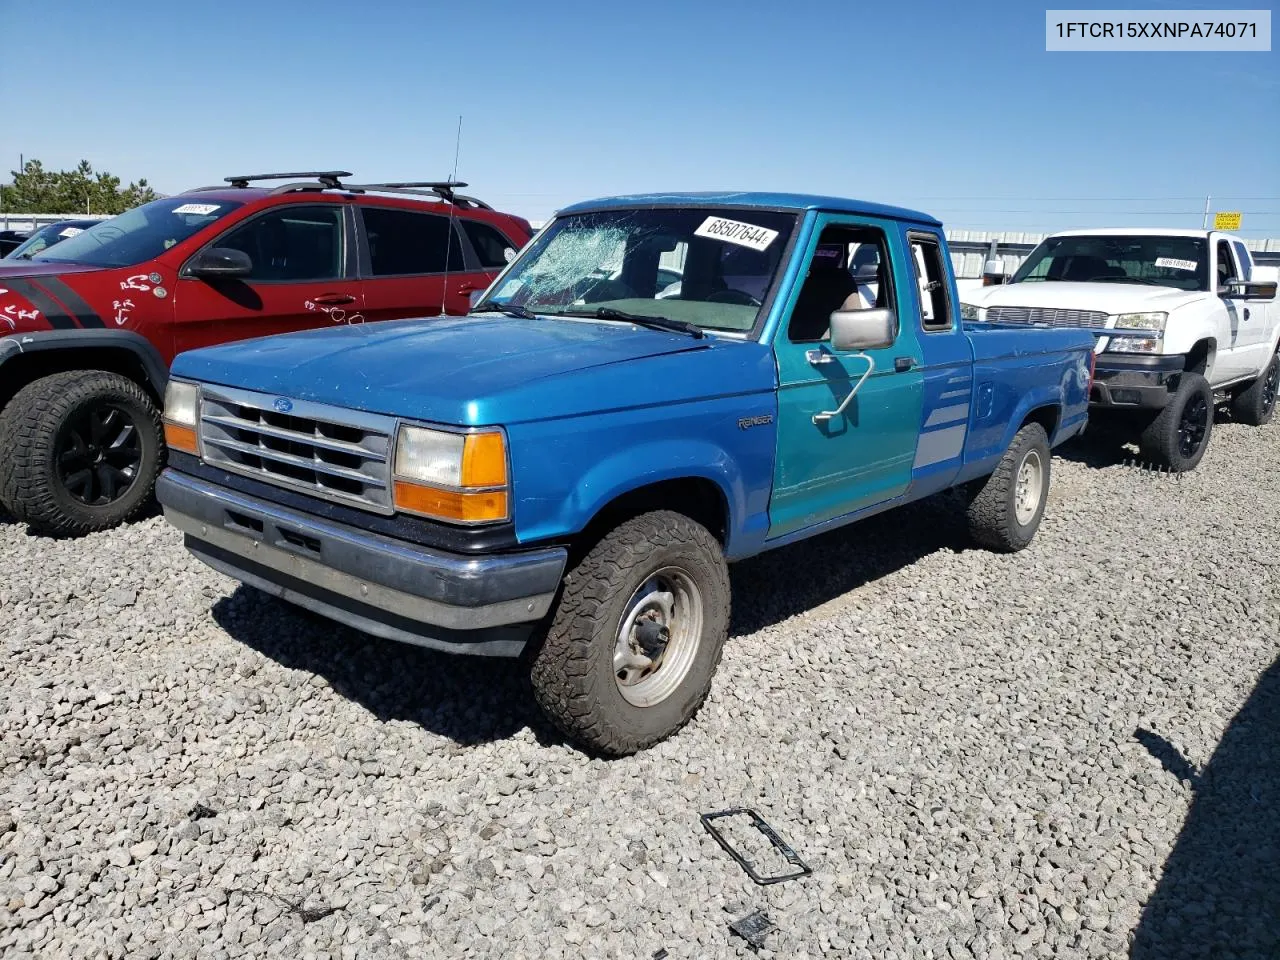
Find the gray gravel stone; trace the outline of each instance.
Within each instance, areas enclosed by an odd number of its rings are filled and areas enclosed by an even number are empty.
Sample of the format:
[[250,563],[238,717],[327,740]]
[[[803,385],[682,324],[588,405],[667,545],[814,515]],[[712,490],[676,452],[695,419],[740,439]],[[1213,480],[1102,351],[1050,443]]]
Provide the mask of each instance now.
[[[79,541],[36,538],[14,523],[0,523],[0,652],[0,955],[103,957],[649,957],[662,946],[674,957],[750,957],[727,922],[761,908],[779,925],[759,957],[1068,958],[1167,956],[1268,956],[1266,906],[1277,903],[1275,810],[1280,808],[1280,761],[1247,749],[1280,733],[1265,710],[1228,732],[1245,701],[1266,707],[1259,683],[1279,655],[1280,423],[1260,430],[1222,421],[1200,469],[1180,480],[1147,475],[1092,447],[1056,459],[1047,519],[1030,549],[1008,557],[969,548],[955,497],[941,497],[734,567],[734,627],[709,701],[682,734],[641,756],[608,762],[587,757],[558,738],[530,703],[517,664],[444,657],[344,630],[238,585],[196,562],[159,517]],[[756,888],[699,826],[697,813],[740,805],[758,808],[815,868],[804,881]],[[1226,731],[1255,762],[1210,763]],[[1182,832],[1190,811],[1207,824],[1192,843]]]

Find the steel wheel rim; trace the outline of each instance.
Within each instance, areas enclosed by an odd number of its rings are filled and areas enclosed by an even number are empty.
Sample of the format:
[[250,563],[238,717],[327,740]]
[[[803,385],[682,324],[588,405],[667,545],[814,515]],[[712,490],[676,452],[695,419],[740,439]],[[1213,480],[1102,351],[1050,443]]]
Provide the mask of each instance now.
[[695,659],[701,638],[704,615],[701,593],[688,573],[677,567],[665,567],[650,575],[633,593],[624,610],[615,642],[613,666],[616,684],[623,698],[634,706],[649,707],[662,702],[678,688],[687,676]]
[[55,475],[63,490],[76,501],[87,506],[105,506],[124,497],[138,480],[142,461],[141,434],[137,424],[126,410],[114,404],[98,404],[77,410],[64,424],[58,434],[54,448]]
[[1039,451],[1032,450],[1027,453],[1019,467],[1015,487],[1015,515],[1018,523],[1024,526],[1031,522],[1039,507],[1044,485],[1044,467]]
[[1184,407],[1179,423],[1179,449],[1182,457],[1191,458],[1199,448],[1207,432],[1209,406],[1203,396],[1197,395]]
[[1264,413],[1272,409],[1276,400],[1277,390],[1280,385],[1280,361],[1272,361],[1263,384],[1262,399]]

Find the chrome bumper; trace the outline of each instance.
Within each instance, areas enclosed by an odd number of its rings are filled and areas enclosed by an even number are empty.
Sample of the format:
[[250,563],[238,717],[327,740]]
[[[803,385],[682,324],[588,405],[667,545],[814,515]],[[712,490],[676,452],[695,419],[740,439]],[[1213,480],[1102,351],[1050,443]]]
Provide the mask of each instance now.
[[442,650],[498,656],[517,656],[523,648],[529,626],[547,614],[564,571],[568,551],[558,547],[518,553],[467,557],[422,547],[282,507],[168,469],[161,475],[155,491],[168,521],[184,533],[186,546],[194,555],[220,572],[342,623],[378,636]]

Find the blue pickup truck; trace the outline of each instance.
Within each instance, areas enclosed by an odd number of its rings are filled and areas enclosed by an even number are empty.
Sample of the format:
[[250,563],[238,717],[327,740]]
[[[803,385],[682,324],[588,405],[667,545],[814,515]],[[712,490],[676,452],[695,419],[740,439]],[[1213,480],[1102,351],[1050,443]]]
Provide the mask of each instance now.
[[595,751],[618,756],[649,747],[686,724],[707,694],[730,626],[729,563],[957,486],[965,488],[972,537],[990,549],[1018,551],[1032,540],[1046,506],[1052,447],[1085,428],[1094,338],[1087,331],[964,328],[941,223],[924,213],[851,200],[800,195],[735,193],[632,196],[579,204],[560,212],[487,289],[468,317],[349,325],[198,350],[176,358],[166,398],[165,426],[170,458],[156,492],[193,554],[234,578],[371,634],[447,651],[528,658],[536,699],[560,729]]

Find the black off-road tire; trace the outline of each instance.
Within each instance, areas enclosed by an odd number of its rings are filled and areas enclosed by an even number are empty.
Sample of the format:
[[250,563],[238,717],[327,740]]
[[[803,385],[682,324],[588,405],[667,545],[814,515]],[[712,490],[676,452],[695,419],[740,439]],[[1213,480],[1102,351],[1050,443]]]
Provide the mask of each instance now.
[[[1214,405],[1213,392],[1204,376],[1193,372],[1179,374],[1179,382],[1167,404],[1142,432],[1139,439],[1140,452],[1144,461],[1175,473],[1188,472],[1198,465],[1209,445],[1214,421]],[[1198,427],[1192,431],[1186,422],[1194,418]],[[1194,435],[1198,435],[1198,441],[1192,444],[1187,441]]]
[[[1030,543],[1039,527],[1046,506],[1051,477],[1051,451],[1044,427],[1037,423],[1028,423],[1018,431],[994,472],[983,481],[978,481],[971,485],[967,517],[970,536],[980,545],[994,551],[1015,552],[1024,548]],[[1039,491],[1033,514],[1020,520],[1018,512],[1020,474],[1026,464],[1037,466],[1040,472]]]
[[[641,751],[674,734],[690,720],[706,697],[722,653],[729,626],[730,590],[727,566],[720,544],[706,528],[685,516],[671,511],[654,511],[626,521],[604,536],[566,575],[559,601],[545,639],[531,659],[531,679],[535,698],[550,720],[568,736],[601,755],[622,756]],[[628,702],[620,692],[613,666],[615,642],[628,604],[634,593],[660,569],[677,567],[693,581],[702,596],[703,627],[693,660],[680,685],[656,705],[641,707]]]
[[[33,381],[16,394],[0,414],[0,500],[15,517],[41,533],[76,536],[113,527],[134,517],[150,503],[165,449],[159,413],[151,399],[141,387],[124,376],[104,371],[64,371]],[[122,414],[135,427],[139,457],[136,469],[127,485],[102,504],[90,504],[77,499],[58,476],[56,452],[69,425],[79,416],[107,405]]]
[[1280,356],[1273,356],[1270,362],[1259,377],[1232,396],[1231,407],[1232,415],[1237,421],[1254,426],[1263,426],[1271,420],[1274,415],[1278,391],[1280,393]]

